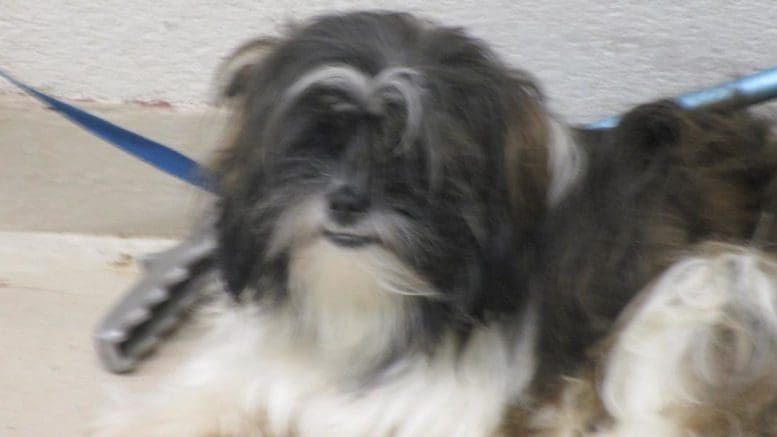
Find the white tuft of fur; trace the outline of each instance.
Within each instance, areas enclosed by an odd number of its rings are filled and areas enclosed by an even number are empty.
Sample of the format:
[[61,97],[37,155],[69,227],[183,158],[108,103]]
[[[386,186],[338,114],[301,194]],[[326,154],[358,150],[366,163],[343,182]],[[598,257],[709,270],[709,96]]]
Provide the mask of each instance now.
[[436,298],[438,293],[390,255],[377,248],[346,249],[319,238],[295,250],[290,263],[290,303],[276,308],[216,302],[210,309],[212,329],[188,363],[158,393],[104,418],[97,428],[96,436],[319,436],[323,435],[412,437],[489,436],[496,431],[508,403],[520,400],[534,373],[534,338],[536,334],[536,309],[530,307],[520,322],[500,322],[477,328],[462,349],[456,343],[452,334],[444,334],[434,355],[409,350],[385,375],[368,380],[355,380],[355,375],[389,348],[391,339],[414,328],[408,312],[417,299]]
[[595,386],[589,378],[574,378],[568,377],[563,379],[563,388],[554,402],[541,405],[533,410],[529,416],[526,425],[526,432],[533,437],[604,437],[599,431],[607,426],[600,414],[598,399]]
[[320,234],[323,225],[327,220],[324,196],[317,193],[299,201],[291,207],[287,207],[275,224],[267,248],[267,257],[272,258],[282,251],[306,243],[315,238]]
[[547,203],[551,206],[558,204],[568,193],[571,188],[575,186],[586,170],[587,164],[587,157],[575,140],[569,127],[550,117],[549,121],[550,125],[550,139],[548,143],[548,170],[550,177],[550,182],[547,194]]
[[407,335],[406,330],[414,328],[407,308],[413,303],[408,300],[416,297],[435,298],[437,294],[434,289],[385,250],[371,246],[359,249],[341,247],[320,238],[307,245],[294,251],[289,266],[289,286],[290,302],[286,310],[298,341],[303,340],[311,341],[311,346],[320,350],[320,358],[333,357],[336,366],[370,366],[392,347],[392,342]]
[[336,90],[345,93],[351,101],[336,101],[332,109],[339,110],[359,109],[376,114],[383,114],[389,104],[401,104],[406,111],[405,125],[398,146],[399,150],[406,150],[416,141],[420,134],[423,117],[423,96],[424,92],[422,74],[409,67],[398,66],[387,68],[374,77],[353,66],[341,64],[331,64],[312,69],[294,82],[283,95],[280,103],[273,113],[266,140],[276,133],[272,130],[278,126],[278,121],[283,119],[291,108],[300,102],[300,99],[313,89],[320,88]]
[[[755,384],[777,380],[777,264],[771,259],[749,249],[728,246],[715,254],[692,256],[677,262],[646,290],[634,308],[626,313],[628,317],[608,357],[601,394],[605,407],[615,420],[616,426],[611,435],[636,437],[661,436],[668,437],[689,435],[683,415],[693,410],[714,411],[713,399],[729,393],[743,393]],[[736,435],[737,422],[733,419],[729,435]]]

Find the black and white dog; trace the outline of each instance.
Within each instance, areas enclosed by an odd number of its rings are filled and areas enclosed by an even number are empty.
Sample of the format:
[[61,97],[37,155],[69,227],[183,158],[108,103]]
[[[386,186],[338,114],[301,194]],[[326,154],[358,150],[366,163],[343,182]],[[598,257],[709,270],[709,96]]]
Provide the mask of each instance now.
[[773,221],[777,148],[766,123],[744,113],[719,111],[685,112],[665,101],[633,109],[611,132],[573,130],[549,114],[530,76],[507,66],[483,44],[458,29],[443,27],[405,14],[364,12],[321,17],[292,30],[283,39],[252,41],[233,54],[225,94],[235,106],[235,132],[218,165],[221,193],[218,206],[219,266],[229,291],[209,311],[213,328],[193,358],[158,393],[104,417],[94,434],[102,436],[482,436],[505,435],[596,436],[777,435],[777,262],[769,252],[777,237]]

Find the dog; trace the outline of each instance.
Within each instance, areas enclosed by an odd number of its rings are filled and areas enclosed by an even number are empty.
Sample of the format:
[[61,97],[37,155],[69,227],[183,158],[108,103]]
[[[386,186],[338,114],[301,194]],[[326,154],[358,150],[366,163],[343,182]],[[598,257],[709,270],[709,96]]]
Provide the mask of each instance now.
[[777,148],[768,122],[741,111],[724,109],[686,111],[665,100],[633,108],[612,130],[592,131],[571,127],[550,113],[532,76],[508,66],[482,42],[464,32],[400,12],[356,12],[323,16],[291,29],[283,38],[254,40],[235,51],[225,67],[224,97],[234,110],[234,131],[216,165],[220,198],[214,208],[218,267],[225,288],[208,307],[209,332],[190,359],[159,391],[104,416],[94,430],[98,436],[598,436],[777,435],[777,261],[773,251]]

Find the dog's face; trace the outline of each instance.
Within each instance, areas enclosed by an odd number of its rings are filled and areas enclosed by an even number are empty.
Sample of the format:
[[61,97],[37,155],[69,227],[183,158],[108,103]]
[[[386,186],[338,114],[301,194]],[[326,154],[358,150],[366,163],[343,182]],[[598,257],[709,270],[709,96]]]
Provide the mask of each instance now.
[[[530,190],[510,189],[533,178],[523,168],[544,167],[526,146],[544,136],[538,92],[526,78],[507,69],[479,42],[454,29],[440,28],[404,15],[362,13],[322,18],[295,31],[284,40],[250,46],[237,54],[262,46],[266,52],[258,62],[247,64],[236,72],[226,92],[237,100],[238,124],[234,139],[220,164],[222,197],[219,226],[222,267],[231,292],[239,294],[248,288],[262,297],[283,299],[287,288],[289,261],[302,248],[323,242],[358,257],[375,250],[391,256],[434,290],[425,319],[475,318],[492,309],[508,310],[517,304],[515,241],[528,216],[536,213],[534,203],[544,195]],[[430,295],[416,290],[403,290],[409,294]]]

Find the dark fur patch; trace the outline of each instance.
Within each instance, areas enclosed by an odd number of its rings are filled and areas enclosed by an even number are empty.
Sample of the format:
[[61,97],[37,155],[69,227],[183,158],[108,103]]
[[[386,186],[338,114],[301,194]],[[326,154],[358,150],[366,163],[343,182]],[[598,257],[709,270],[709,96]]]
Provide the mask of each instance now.
[[[433,347],[444,330],[458,330],[463,340],[473,327],[517,315],[530,295],[540,302],[540,375],[535,379],[537,393],[551,393],[560,376],[575,373],[591,359],[586,353],[609,333],[617,316],[636,293],[689,247],[707,239],[748,242],[777,205],[774,177],[777,166],[777,150],[766,123],[744,112],[685,111],[666,101],[641,106],[626,114],[618,127],[608,132],[577,131],[574,138],[587,154],[588,168],[580,181],[560,203],[549,209],[546,204],[549,176],[547,162],[548,120],[538,88],[527,75],[507,68],[482,44],[457,29],[436,27],[407,15],[388,13],[356,13],[320,18],[276,42],[261,61],[241,68],[230,81],[225,93],[238,99],[237,129],[230,147],[219,162],[221,197],[218,222],[220,265],[230,291],[238,297],[251,288],[258,300],[284,301],[288,251],[269,256],[267,245],[278,220],[290,205],[309,193],[328,189],[335,174],[369,192],[370,201],[411,223],[418,240],[391,249],[445,296],[443,300],[417,300],[419,327],[409,344]],[[410,103],[368,109],[345,88],[312,87],[290,105],[286,94],[305,74],[328,65],[345,65],[372,79],[391,67],[407,67],[420,74],[421,117],[411,144],[397,153],[414,108]],[[357,110],[332,111],[332,101]],[[762,244],[770,245],[771,226]],[[390,351],[398,356],[407,350]]]
[[767,207],[767,189],[777,167],[777,146],[770,138],[767,123],[743,112],[684,111],[667,101],[639,107],[628,113],[617,128],[592,141],[581,138],[590,156],[590,168],[584,180],[558,208],[548,213],[539,230],[538,245],[541,249],[536,268],[535,289],[542,298],[544,323],[541,330],[544,370],[551,376],[570,370],[585,359],[586,350],[609,331],[612,322],[637,291],[695,243],[706,240],[748,242],[753,236],[762,213]]

